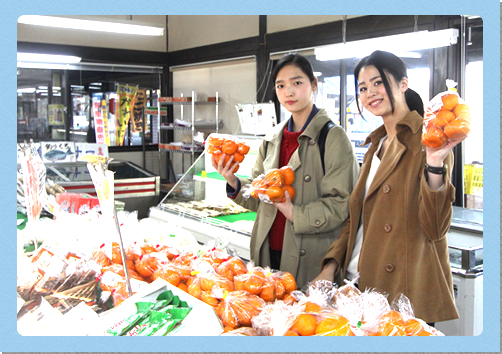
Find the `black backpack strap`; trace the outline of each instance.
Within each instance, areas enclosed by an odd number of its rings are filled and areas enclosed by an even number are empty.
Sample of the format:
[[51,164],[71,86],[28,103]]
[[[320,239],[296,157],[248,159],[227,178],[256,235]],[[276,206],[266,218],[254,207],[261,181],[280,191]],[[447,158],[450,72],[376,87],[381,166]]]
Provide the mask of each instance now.
[[325,174],[325,165],[324,161],[325,145],[327,135],[330,129],[331,130],[335,125],[336,124],[332,121],[328,121],[323,127],[320,132],[318,138],[318,145],[321,158],[322,167],[323,171],[323,174]]

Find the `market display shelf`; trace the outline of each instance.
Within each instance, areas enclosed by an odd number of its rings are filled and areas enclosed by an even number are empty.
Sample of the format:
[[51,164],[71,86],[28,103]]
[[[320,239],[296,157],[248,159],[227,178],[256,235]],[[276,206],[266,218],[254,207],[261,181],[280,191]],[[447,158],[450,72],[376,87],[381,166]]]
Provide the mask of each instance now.
[[179,126],[170,124],[162,123],[160,127],[160,129],[167,130],[190,130],[191,128],[192,127],[186,126]]
[[155,208],[159,209],[159,210],[175,214],[184,219],[186,218],[203,223],[212,225],[220,227],[224,229],[229,230],[234,232],[238,232],[248,236],[250,235],[250,233],[242,230],[237,230],[236,228],[232,227],[232,223],[239,221],[255,221],[256,217],[256,212],[249,211],[244,213],[225,215],[216,216],[210,217],[203,217],[199,215],[194,211],[188,209],[184,209],[178,208],[173,205],[167,204],[161,204]]
[[178,101],[174,102],[159,102],[160,105],[193,105],[191,104],[198,105],[215,105],[216,103],[217,102],[198,101],[193,102],[189,101]]
[[[224,181],[226,180],[217,172],[210,172],[208,173],[204,171],[195,175],[194,174],[194,179],[202,181],[206,181],[207,179]],[[246,178],[250,178],[250,176],[248,176],[236,174],[237,177]]]
[[178,153],[191,154],[192,152],[197,153],[201,153],[205,150],[178,150],[170,149],[160,148],[159,151],[173,152]]

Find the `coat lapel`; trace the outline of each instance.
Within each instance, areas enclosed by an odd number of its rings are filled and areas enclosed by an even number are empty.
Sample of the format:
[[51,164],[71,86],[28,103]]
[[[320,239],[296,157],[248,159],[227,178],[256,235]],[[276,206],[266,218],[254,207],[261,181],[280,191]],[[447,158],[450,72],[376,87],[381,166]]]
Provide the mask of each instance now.
[[399,161],[406,150],[406,148],[396,137],[389,145],[385,154],[371,184],[366,197],[368,197],[375,192],[394,170],[397,166]]

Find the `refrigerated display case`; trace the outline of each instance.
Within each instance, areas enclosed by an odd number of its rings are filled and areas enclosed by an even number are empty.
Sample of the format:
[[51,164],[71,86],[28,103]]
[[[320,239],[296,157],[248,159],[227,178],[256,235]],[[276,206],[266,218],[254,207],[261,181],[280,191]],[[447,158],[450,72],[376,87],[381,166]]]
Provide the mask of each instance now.
[[[114,172],[114,191],[115,199],[125,203],[125,211],[138,211],[138,218],[143,218],[148,216],[148,212],[150,207],[158,204],[160,193],[160,177],[138,166],[131,162],[113,160],[108,164],[108,169]],[[71,193],[86,193],[95,196],[96,192],[89,173],[86,162],[72,162],[70,163],[45,163],[46,169],[47,177],[61,186]]]
[[450,321],[440,322],[435,326],[446,335],[467,336],[475,336],[481,334],[483,330],[483,211],[468,209],[454,206],[451,226],[447,235],[448,239],[450,260],[451,265],[455,300],[460,319]]
[[[256,213],[243,208],[226,197],[226,182],[211,165],[211,155],[203,152],[194,163],[180,179],[158,205],[150,209],[150,218],[174,224],[190,231],[202,245],[210,241],[228,244],[242,258],[250,261],[249,245],[252,228],[256,217]],[[249,177],[257,156],[262,137],[246,136],[235,136],[239,140],[243,141],[250,146],[250,150],[241,164],[237,176]]]

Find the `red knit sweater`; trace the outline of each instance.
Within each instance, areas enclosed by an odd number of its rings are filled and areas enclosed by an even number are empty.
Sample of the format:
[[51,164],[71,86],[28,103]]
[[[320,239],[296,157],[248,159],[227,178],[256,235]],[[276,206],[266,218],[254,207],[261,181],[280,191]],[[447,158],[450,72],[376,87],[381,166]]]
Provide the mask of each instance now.
[[[303,133],[303,131],[297,132],[292,132],[288,131],[286,126],[284,133],[281,143],[280,155],[279,160],[279,168],[285,166],[289,161],[292,155],[299,146],[298,140],[299,136]],[[282,250],[286,220],[285,216],[282,212],[278,211],[276,217],[269,233],[269,244],[270,248],[274,250],[280,251]]]

